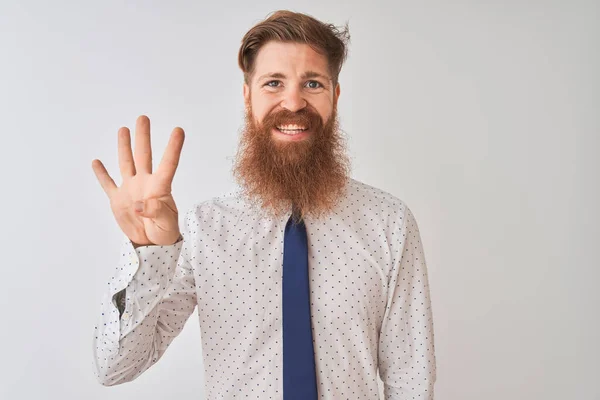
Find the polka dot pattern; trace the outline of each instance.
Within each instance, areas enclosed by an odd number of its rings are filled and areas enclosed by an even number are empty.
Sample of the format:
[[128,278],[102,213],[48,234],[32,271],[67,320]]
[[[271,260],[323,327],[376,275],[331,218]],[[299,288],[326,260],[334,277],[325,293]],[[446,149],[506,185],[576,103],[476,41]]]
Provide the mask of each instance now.
[[[200,320],[206,399],[282,399],[282,347],[281,288],[284,228],[290,213],[277,219],[267,217],[247,203],[238,190],[194,205],[185,215],[182,230],[184,240],[170,246],[142,246],[135,249],[126,237],[118,264],[101,304],[101,315],[94,333],[94,371],[100,383],[109,386],[131,381],[159,360],[196,308]],[[346,193],[332,213],[321,219],[305,218],[309,244],[309,267],[311,314],[319,399],[371,400],[379,398],[377,375],[383,380],[385,400],[432,399],[436,372],[432,315],[426,265],[418,227],[412,212],[401,200],[386,192],[350,178]]]

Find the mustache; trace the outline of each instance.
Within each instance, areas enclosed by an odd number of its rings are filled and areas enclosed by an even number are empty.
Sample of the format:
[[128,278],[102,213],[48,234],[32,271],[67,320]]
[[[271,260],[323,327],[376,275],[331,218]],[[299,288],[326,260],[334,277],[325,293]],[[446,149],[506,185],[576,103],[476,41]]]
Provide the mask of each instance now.
[[318,113],[307,108],[305,108],[295,112],[285,109],[278,111],[268,115],[263,119],[262,126],[266,129],[274,128],[281,125],[291,125],[295,124],[304,126],[310,130],[320,130],[323,126],[323,121],[321,117]]

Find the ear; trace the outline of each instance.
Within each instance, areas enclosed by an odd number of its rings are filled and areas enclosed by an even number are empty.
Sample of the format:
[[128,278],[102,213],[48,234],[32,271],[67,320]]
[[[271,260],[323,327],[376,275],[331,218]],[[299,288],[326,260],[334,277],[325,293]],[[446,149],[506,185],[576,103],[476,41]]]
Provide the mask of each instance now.
[[250,88],[247,83],[244,83],[243,86],[243,95],[244,99],[245,107],[248,108],[250,104]]
[[338,99],[340,95],[340,86],[339,81],[336,86],[336,87],[334,95],[334,100],[333,98],[334,105],[338,106],[337,105]]

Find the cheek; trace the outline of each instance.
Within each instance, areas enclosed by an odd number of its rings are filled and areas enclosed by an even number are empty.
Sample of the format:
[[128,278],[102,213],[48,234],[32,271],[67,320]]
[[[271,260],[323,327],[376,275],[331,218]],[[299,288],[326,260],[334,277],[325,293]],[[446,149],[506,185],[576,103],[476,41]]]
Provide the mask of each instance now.
[[327,122],[331,115],[333,110],[333,106],[331,102],[325,101],[315,104],[316,111],[320,114],[323,121],[325,123]]
[[267,99],[261,98],[253,98],[251,101],[252,109],[254,117],[260,124],[263,120],[268,113],[271,107],[271,106]]

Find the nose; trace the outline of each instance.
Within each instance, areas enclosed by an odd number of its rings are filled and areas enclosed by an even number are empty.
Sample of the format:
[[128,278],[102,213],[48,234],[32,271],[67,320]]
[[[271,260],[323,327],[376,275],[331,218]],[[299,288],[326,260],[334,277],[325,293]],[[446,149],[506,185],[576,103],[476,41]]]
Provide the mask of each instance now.
[[282,107],[292,112],[296,112],[306,107],[307,103],[299,89],[295,88],[290,88],[284,95],[284,97],[281,103]]

